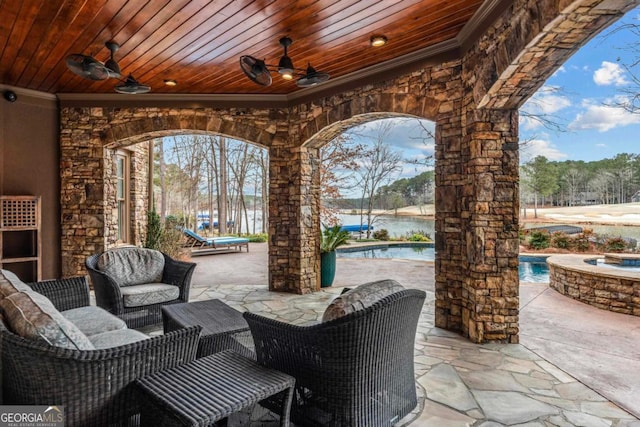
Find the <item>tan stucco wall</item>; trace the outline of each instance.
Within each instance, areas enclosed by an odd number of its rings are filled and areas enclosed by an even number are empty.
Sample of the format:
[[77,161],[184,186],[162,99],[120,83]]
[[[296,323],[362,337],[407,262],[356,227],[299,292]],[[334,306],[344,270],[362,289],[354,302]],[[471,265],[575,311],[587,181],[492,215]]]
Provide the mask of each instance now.
[[[57,101],[53,96],[43,94],[38,96],[17,88],[9,88],[18,94],[18,101],[11,103],[0,97],[0,195],[40,195],[42,202],[42,271],[44,279],[56,278],[60,276],[60,212],[59,145],[58,141],[59,127]],[[8,88],[0,85],[0,93]]]

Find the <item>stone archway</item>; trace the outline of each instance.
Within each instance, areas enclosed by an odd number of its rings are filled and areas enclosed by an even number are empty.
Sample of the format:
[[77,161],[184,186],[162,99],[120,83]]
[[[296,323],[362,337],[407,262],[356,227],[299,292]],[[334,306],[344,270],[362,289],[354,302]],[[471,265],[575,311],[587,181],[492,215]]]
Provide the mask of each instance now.
[[259,113],[246,114],[245,111],[204,109],[158,109],[62,108],[61,113],[61,184],[62,268],[64,276],[84,274],[84,261],[87,256],[104,250],[116,244],[115,231],[115,188],[113,158],[117,149],[129,146],[133,176],[133,190],[130,216],[136,225],[132,242],[138,244],[142,243],[136,229],[144,229],[149,202],[148,192],[149,152],[147,141],[164,136],[194,133],[221,134],[267,147],[278,138],[275,126]]
[[84,257],[109,245],[104,228],[104,146],[115,141],[135,142],[140,135],[153,136],[155,131],[168,129],[214,131],[270,147],[269,286],[273,290],[303,293],[318,290],[319,245],[314,219],[318,214],[317,147],[307,141],[329,126],[355,116],[373,113],[407,114],[436,121],[436,223],[438,255],[436,261],[436,325],[459,332],[476,342],[518,342],[518,332],[518,122],[517,108],[574,52],[592,36],[638,4],[640,0],[515,0],[483,34],[460,46],[459,57],[435,64],[427,63],[413,71],[389,79],[284,108],[215,109],[211,108],[61,108],[61,181],[63,275],[83,274]]

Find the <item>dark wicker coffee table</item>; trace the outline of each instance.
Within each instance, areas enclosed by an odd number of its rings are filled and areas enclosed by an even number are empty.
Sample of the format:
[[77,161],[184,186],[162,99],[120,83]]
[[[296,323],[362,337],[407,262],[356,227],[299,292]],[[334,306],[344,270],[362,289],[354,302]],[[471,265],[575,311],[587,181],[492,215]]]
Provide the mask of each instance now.
[[161,427],[166,426],[212,426],[218,421],[268,398],[271,403],[275,400],[279,403],[280,426],[289,426],[289,415],[295,381],[293,377],[278,371],[260,366],[255,362],[230,351],[224,351],[174,368],[165,370],[136,380],[141,406],[141,426]]
[[199,324],[203,328],[197,351],[198,358],[229,349],[249,358],[255,359],[253,348],[253,342],[249,328],[241,313],[218,299],[168,305],[162,308],[164,333]]

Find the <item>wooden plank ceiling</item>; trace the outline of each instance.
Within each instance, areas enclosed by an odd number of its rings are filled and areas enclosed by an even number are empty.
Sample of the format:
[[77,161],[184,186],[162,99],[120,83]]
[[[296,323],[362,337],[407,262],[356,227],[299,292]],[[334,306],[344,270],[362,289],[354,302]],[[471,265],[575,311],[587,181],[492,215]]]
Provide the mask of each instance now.
[[[64,58],[73,53],[89,55],[104,63],[110,56],[104,42],[115,41],[122,47],[114,54],[124,76],[130,73],[141,83],[151,86],[154,93],[245,94],[288,94],[299,90],[294,81],[285,81],[273,72],[273,84],[267,88],[253,83],[239,70],[240,55],[250,55],[276,65],[283,53],[278,41],[283,35],[294,39],[288,53],[297,68],[305,68],[309,62],[319,71],[328,72],[334,79],[454,38],[479,8],[483,0],[170,0],[0,0],[0,83],[51,93],[112,93],[117,80],[93,81],[81,78],[68,70]],[[387,45],[379,48],[369,47],[370,36],[383,33],[388,39]],[[163,83],[170,78],[179,84],[171,88]]]

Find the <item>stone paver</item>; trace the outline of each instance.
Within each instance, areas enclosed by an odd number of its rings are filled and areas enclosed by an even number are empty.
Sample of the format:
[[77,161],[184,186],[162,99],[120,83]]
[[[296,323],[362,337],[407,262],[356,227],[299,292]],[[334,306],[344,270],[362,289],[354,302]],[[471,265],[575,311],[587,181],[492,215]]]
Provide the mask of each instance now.
[[[266,258],[262,267],[245,261],[257,261],[256,248],[251,246],[252,257],[242,258],[247,253],[195,258],[198,263],[192,289],[192,300],[206,299],[214,295],[240,310],[259,311],[261,315],[297,324],[306,324],[319,321],[325,308],[342,290],[342,286],[352,286],[372,280],[389,277],[398,280],[406,286],[430,291],[420,319],[416,341],[415,367],[418,393],[420,403],[415,411],[400,422],[397,426],[454,427],[460,426],[487,427],[508,425],[525,427],[581,426],[640,427],[640,420],[612,403],[600,394],[578,381],[574,377],[520,344],[498,344],[476,345],[454,333],[434,327],[433,311],[433,264],[416,261],[424,271],[423,275],[410,277],[397,268],[397,263],[386,263],[382,260],[368,260],[369,276],[363,276],[361,267],[357,276],[351,276],[339,259],[336,285],[308,295],[300,295],[269,292],[266,285],[244,284],[241,279],[243,269],[248,269],[250,275],[260,268],[266,269]],[[217,276],[210,264],[238,262],[236,275]],[[261,420],[254,420],[251,426],[273,425],[264,419],[264,413]]]

